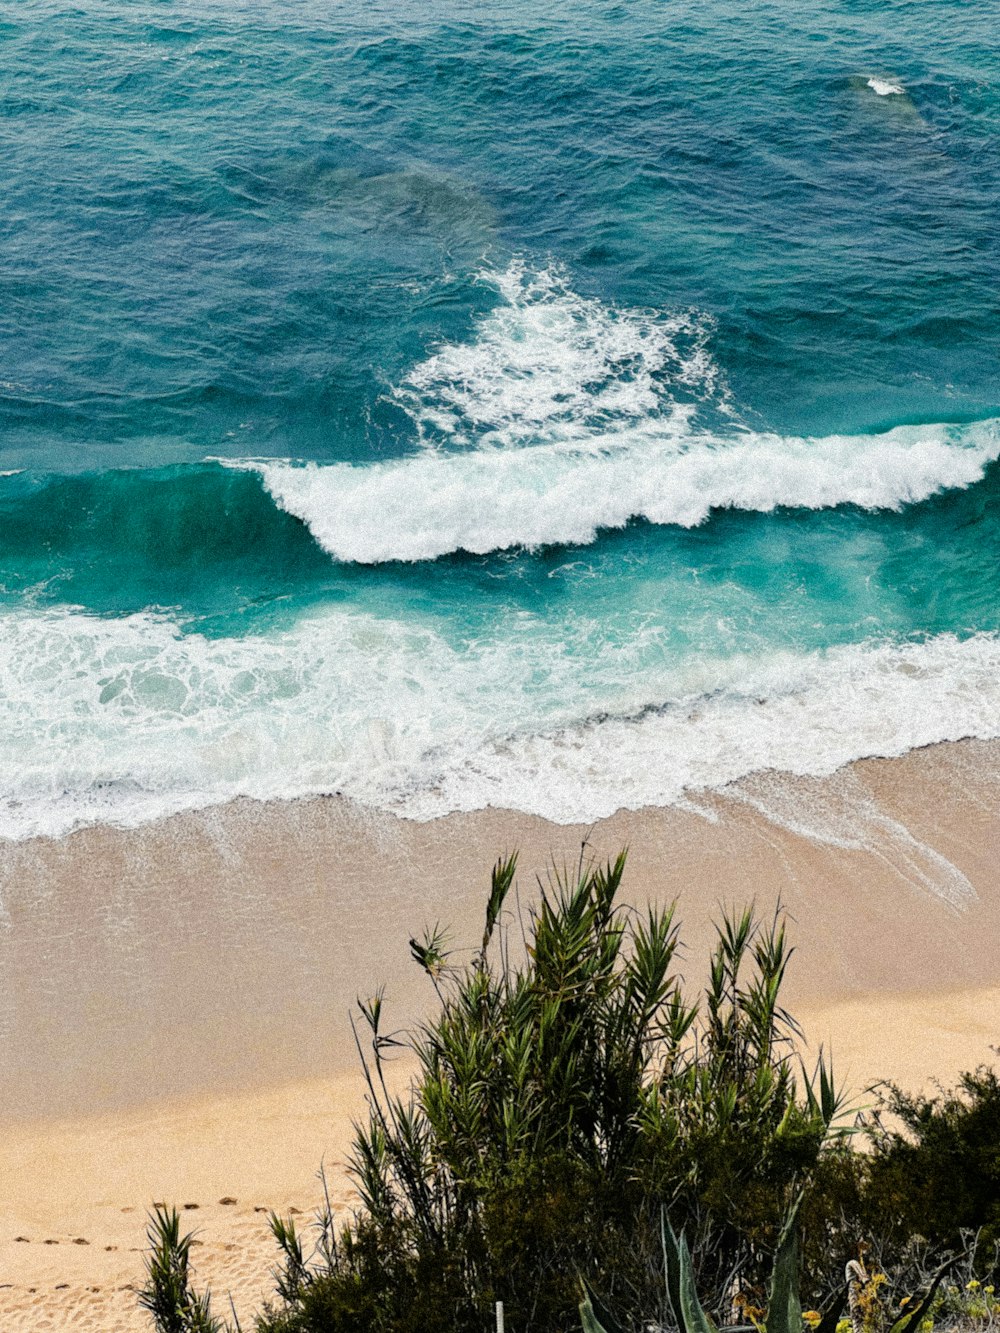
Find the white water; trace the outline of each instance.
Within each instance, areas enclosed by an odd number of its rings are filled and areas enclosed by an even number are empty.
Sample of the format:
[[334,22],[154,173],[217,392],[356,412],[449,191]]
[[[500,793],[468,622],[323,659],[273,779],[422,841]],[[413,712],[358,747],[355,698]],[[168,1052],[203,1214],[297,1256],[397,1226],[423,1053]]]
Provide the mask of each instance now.
[[549,444],[505,450],[483,448],[455,454],[433,453],[365,467],[264,462],[240,464],[258,470],[276,503],[305,522],[319,544],[338,560],[365,563],[426,560],[458,550],[480,553],[514,547],[591,543],[600,529],[621,528],[633,518],[688,527],[702,523],[714,507],[767,512],[781,506],[817,509],[852,503],[867,509],[898,509],[945,489],[969,486],[980,479],[987,464],[1000,455],[1000,431],[992,421],[971,427],[904,427],[876,436],[793,439],[747,432],[731,440],[663,438],[648,430],[572,444]]
[[532,271],[516,260],[505,272],[483,271],[479,281],[497,291],[501,304],[478,322],[473,341],[444,345],[412,371],[391,396],[409,414],[427,445],[508,447],[547,440],[576,439],[657,419],[663,429],[673,426],[682,431],[694,404],[710,402],[726,407],[729,393],[708,348],[713,323],[699,312],[681,311],[672,314],[611,306],[573,292],[559,267]]
[[[723,378],[709,352],[710,320],[687,311],[665,317],[649,311],[615,308],[571,292],[560,270],[527,271],[515,263],[506,272],[481,275],[501,298],[497,308],[480,320],[470,343],[444,345],[413,370],[391,396],[409,413],[424,447],[414,455],[365,466],[251,460],[226,464],[258,470],[274,502],[306,523],[319,544],[339,561],[365,563],[429,560],[457,550],[480,553],[511,548],[590,543],[601,529],[621,528],[634,518],[689,527],[702,523],[714,508],[766,512],[782,506],[814,509],[852,504],[868,509],[897,509],[948,488],[972,485],[1000,452],[999,423],[902,427],[879,435],[792,438],[749,430],[740,424]],[[716,422],[708,431],[698,413]]]
[[867,79],[867,86],[879,96],[906,96],[906,89],[896,82],[874,76]]
[[0,664],[0,836],[58,835],[82,823],[130,824],[244,795],[265,799],[337,791],[365,804],[422,818],[494,805],[526,810],[563,822],[589,821],[620,808],[677,802],[688,791],[713,788],[764,768],[820,776],[861,755],[893,755],[937,740],[1000,736],[1000,641],[989,635],[960,641],[950,635],[906,646],[858,645],[821,653],[704,660],[639,672],[628,648],[607,652],[587,624],[550,634],[532,620],[501,639],[454,647],[432,629],[332,610],[269,638],[211,639],[179,635],[169,621],[147,615],[109,621],[72,611],[25,611],[4,617]]
[[[461,617],[405,621],[334,607],[264,635],[209,640],[152,613],[106,620],[72,609],[23,608],[0,615],[0,836],[58,835],[82,823],[130,824],[240,796],[268,799],[338,791],[362,803],[422,818],[499,804],[566,822],[587,822],[619,808],[670,803],[766,769],[821,776],[862,755],[893,755],[937,740],[1000,736],[1000,640],[989,636],[894,645],[866,643],[819,652],[777,651],[796,622],[740,626],[701,593],[692,618],[664,581],[656,600],[629,613],[610,593],[589,616],[568,583],[537,615],[521,609],[515,590],[491,628],[459,633]],[[891,509],[976,481],[1000,451],[999,425],[903,427],[878,436],[789,439],[742,428],[706,346],[710,327],[701,317],[614,309],[573,294],[556,271],[531,275],[516,266],[490,278],[501,298],[467,345],[440,347],[394,392],[421,434],[420,453],[367,467],[298,465],[270,460],[228,464],[258,470],[275,501],[307,523],[320,545],[343,562],[421,561],[453,551],[585,542],[640,515],[653,523],[696,525],[714,508],[824,507],[845,504]]]

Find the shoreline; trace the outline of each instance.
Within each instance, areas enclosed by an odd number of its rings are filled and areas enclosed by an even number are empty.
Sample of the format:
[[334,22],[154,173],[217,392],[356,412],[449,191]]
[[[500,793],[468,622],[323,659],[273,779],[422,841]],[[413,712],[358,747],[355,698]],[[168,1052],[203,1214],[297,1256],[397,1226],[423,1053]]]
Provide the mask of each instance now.
[[15,1330],[146,1331],[131,1288],[141,1281],[146,1208],[157,1198],[179,1206],[184,1226],[200,1229],[195,1280],[234,1295],[242,1315],[265,1295],[275,1255],[264,1209],[312,1211],[320,1197],[315,1173],[325,1159],[336,1208],[350,1208],[351,1193],[342,1168],[353,1118],[365,1105],[348,1015],[357,999],[385,983],[388,1026],[412,1027],[434,1003],[431,985],[409,957],[408,938],[436,920],[450,927],[459,956],[479,941],[490,868],[499,854],[519,847],[521,902],[530,900],[535,873],[589,854],[603,858],[631,848],[622,896],[632,905],[677,899],[687,984],[702,985],[719,905],[754,900],[765,915],[781,899],[794,946],[785,1003],[805,1029],[811,1059],[822,1042],[861,1105],[867,1082],[890,1077],[913,1089],[992,1060],[1000,1019],[1000,742],[962,741],[911,752],[899,759],[858,761],[824,780],[765,773],[679,806],[620,813],[587,829],[494,809],[422,823],[369,813],[334,797],[263,805],[247,801],[130,830],[91,827],[59,840],[0,845],[0,1074],[4,1090],[0,1162],[6,1196],[0,1200],[0,1323]]
[[755,900],[763,914],[784,903],[797,952],[787,984],[790,1005],[827,1004],[861,994],[974,988],[1000,984],[1000,742],[960,741],[928,747],[895,759],[861,760],[822,780],[765,772],[673,807],[620,812],[591,826],[559,825],[512,811],[485,810],[422,823],[365,810],[337,797],[261,804],[245,800],[129,830],[96,825],[59,839],[0,844],[0,1069],[6,1120],[78,1114],[166,1099],[211,1095],[341,1073],[352,1067],[355,1049],[347,1018],[358,996],[387,982],[387,1006],[399,1027],[417,1022],[430,1000],[430,985],[409,959],[408,938],[428,924],[442,922],[460,948],[477,941],[491,866],[501,853],[520,850],[519,880],[524,898],[552,865],[576,866],[582,847],[601,860],[630,848],[623,897],[632,904],[677,900],[690,980],[700,980],[719,906]]

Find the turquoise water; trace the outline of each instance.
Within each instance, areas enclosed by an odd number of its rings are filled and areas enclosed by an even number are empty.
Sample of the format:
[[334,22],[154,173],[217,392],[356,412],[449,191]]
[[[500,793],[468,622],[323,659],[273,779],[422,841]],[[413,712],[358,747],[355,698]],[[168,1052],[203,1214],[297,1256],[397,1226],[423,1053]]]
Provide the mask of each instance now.
[[0,219],[0,836],[20,837],[102,819],[126,824],[244,794],[265,797],[332,791],[420,817],[496,803],[580,821],[773,767],[809,774],[948,737],[1000,735],[1000,227],[1000,45],[990,8],[942,0],[781,4],[683,3],[368,6],[134,2],[0,7],[4,205]]

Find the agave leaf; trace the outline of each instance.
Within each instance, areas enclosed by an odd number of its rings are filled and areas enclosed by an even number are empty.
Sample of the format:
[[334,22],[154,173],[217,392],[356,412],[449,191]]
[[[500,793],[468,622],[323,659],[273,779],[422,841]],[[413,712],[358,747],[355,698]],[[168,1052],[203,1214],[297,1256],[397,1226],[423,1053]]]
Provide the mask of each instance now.
[[715,1326],[702,1307],[697,1295],[692,1262],[689,1249],[686,1240],[682,1233],[678,1245],[679,1267],[679,1301],[683,1321],[681,1326],[685,1333],[717,1333]]
[[800,1250],[797,1217],[802,1197],[801,1193],[791,1207],[782,1229],[775,1257],[772,1273],[767,1319],[768,1333],[801,1333],[803,1325],[799,1289]]
[[957,1258],[951,1258],[935,1272],[930,1286],[923,1300],[915,1310],[907,1313],[892,1325],[890,1333],[918,1333],[920,1324],[927,1314],[933,1302],[938,1286],[944,1277],[958,1262]]
[[678,1239],[668,1219],[665,1205],[661,1207],[661,1235],[664,1258],[666,1291],[670,1311],[678,1328],[683,1328],[680,1295],[680,1259]]
[[581,1277],[580,1281],[584,1297],[579,1304],[579,1308],[583,1333],[625,1333],[623,1329],[597,1297],[585,1279]]

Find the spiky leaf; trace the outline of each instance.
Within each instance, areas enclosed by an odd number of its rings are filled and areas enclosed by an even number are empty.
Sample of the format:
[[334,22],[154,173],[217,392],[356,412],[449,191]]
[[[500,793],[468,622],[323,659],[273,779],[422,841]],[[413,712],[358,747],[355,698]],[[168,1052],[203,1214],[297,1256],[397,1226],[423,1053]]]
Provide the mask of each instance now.
[[579,1304],[579,1308],[583,1333],[624,1333],[624,1330],[607,1309],[598,1299],[585,1280],[581,1278],[583,1298]]
[[681,1326],[685,1333],[716,1333],[715,1325],[705,1312],[697,1295],[693,1266],[686,1238],[681,1234],[678,1246],[679,1270],[679,1302],[683,1321]]
[[768,1333],[801,1333],[803,1325],[799,1289],[800,1248],[797,1218],[802,1196],[798,1196],[789,1212],[782,1229],[775,1257],[771,1281],[767,1320]]

